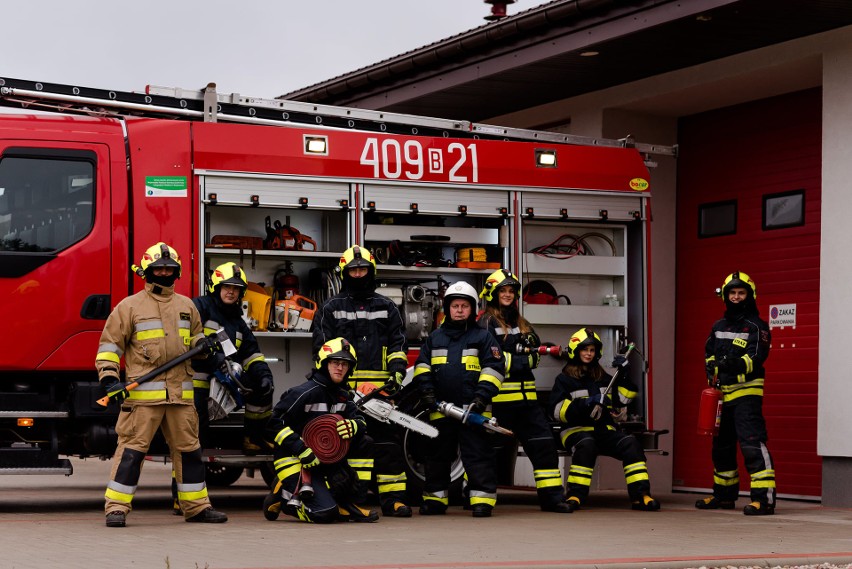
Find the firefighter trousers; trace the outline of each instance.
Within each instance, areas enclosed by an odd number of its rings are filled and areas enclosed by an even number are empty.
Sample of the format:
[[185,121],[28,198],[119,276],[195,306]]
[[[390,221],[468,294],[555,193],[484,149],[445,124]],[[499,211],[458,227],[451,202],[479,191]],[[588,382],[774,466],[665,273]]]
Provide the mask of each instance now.
[[750,476],[750,500],[775,505],[776,489],[774,465],[766,443],[768,439],[764,418],[762,414],[762,396],[745,396],[723,406],[719,434],[713,438],[712,449],[712,456],[714,467],[714,477],[713,494],[720,501],[736,501],[740,488],[737,459],[737,443],[739,443],[744,460],[745,467]]
[[578,498],[582,504],[587,500],[596,461],[599,455],[608,456],[622,461],[628,491],[631,501],[640,500],[643,495],[650,495],[650,484],[644,451],[639,441],[635,436],[617,431],[611,428],[603,427],[573,433],[566,439],[566,447],[572,450],[572,462],[569,470],[568,483],[568,496]]
[[496,505],[497,472],[496,467],[496,453],[491,436],[481,430],[448,418],[441,418],[432,422],[439,432],[438,437],[429,441],[426,451],[424,493],[424,502],[434,506],[446,508],[449,504],[449,492],[451,481],[451,467],[459,453],[467,476],[470,498],[470,505],[484,504],[491,507]]
[[119,443],[114,456],[111,474],[105,495],[105,513],[116,511],[128,513],[137,488],[145,456],[158,429],[162,431],[173,457],[180,456],[174,463],[173,468],[178,491],[178,499],[185,518],[189,518],[210,507],[210,503],[205,482],[205,469],[198,437],[198,416],[193,406],[181,404],[137,405],[123,404],[116,425]]
[[406,488],[407,484],[406,465],[400,440],[400,427],[378,421],[370,417],[366,417],[367,431],[373,442],[372,449],[369,454],[358,455],[362,460],[372,455],[373,461],[372,466],[377,487],[379,502],[384,510],[392,509],[394,502],[406,503]]
[[[336,521],[339,516],[338,505],[351,510],[353,505],[363,505],[367,498],[367,483],[360,474],[350,463],[358,459],[345,459],[332,464],[321,464],[308,470],[303,469],[298,457],[285,455],[276,447],[274,466],[278,482],[272,491],[281,503],[281,511],[300,520],[311,523],[330,523]],[[361,437],[357,445],[351,449],[349,454],[363,454],[370,443],[369,437]]]
[[532,463],[535,482],[539,501],[542,506],[550,506],[564,502],[561,472],[559,468],[556,441],[542,409],[535,401],[516,402],[492,404],[493,414],[501,426],[512,430]]

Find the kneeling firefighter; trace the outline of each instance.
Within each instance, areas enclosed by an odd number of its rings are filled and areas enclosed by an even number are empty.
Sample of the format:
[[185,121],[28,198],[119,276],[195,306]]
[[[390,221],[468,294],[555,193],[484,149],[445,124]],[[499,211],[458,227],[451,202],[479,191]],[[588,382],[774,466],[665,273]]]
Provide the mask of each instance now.
[[[285,392],[273,410],[268,426],[269,432],[275,443],[274,464],[277,480],[274,490],[264,499],[263,508],[265,519],[275,521],[281,512],[306,522],[329,523],[336,521],[373,522],[378,520],[378,514],[364,506],[367,496],[367,486],[347,460],[347,456],[364,456],[369,454],[372,441],[366,434],[366,424],[350,397],[345,384],[357,365],[357,356],[351,344],[343,338],[335,338],[323,343],[315,359],[315,369],[307,375],[308,381]],[[328,421],[337,433],[312,440],[307,431],[319,421]]]
[[[650,483],[644,450],[636,436],[618,430],[613,417],[625,415],[627,405],[636,396],[637,388],[622,371],[612,388],[613,392],[607,392],[612,376],[606,373],[599,362],[603,355],[601,338],[592,329],[584,328],[572,333],[567,346],[568,363],[557,377],[551,394],[550,403],[554,418],[564,425],[560,437],[565,448],[572,450],[572,462],[569,470],[567,504],[577,510],[587,500],[596,461],[599,455],[610,456],[622,461],[624,474],[632,509],[643,511],[660,510],[660,503],[650,495]],[[618,355],[612,362],[612,367],[627,367],[626,357]]]

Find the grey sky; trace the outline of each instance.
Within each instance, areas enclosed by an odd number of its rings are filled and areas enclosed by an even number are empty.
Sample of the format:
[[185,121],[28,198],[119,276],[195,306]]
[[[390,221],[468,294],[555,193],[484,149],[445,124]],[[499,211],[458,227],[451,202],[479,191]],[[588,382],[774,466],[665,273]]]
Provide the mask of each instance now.
[[[225,1],[147,0],[140,2],[121,0],[42,0],[35,2],[4,3],[0,9],[4,36],[0,50],[0,76],[138,92],[148,84],[173,87],[200,88],[213,80],[220,92],[270,98],[371,64],[482,25],[491,8],[481,0],[240,0]],[[544,3],[548,0],[520,0],[507,8],[510,15]]]

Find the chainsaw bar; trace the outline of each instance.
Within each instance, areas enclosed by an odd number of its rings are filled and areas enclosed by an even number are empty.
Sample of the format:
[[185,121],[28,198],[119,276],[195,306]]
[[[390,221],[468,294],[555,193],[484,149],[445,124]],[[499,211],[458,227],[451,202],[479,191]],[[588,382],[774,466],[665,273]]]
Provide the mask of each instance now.
[[381,399],[371,398],[360,405],[359,400],[363,397],[360,393],[356,393],[355,400],[356,405],[366,414],[375,419],[385,423],[393,423],[428,437],[432,438],[436,438],[439,434],[437,429],[431,425],[414,417],[397,410],[394,405],[387,401]]

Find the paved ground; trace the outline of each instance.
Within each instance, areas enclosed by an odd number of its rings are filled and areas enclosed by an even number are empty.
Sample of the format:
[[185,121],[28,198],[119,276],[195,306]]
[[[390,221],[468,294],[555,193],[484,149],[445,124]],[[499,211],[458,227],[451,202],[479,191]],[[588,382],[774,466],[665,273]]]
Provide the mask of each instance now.
[[567,516],[539,512],[533,492],[501,490],[498,508],[491,519],[474,519],[458,507],[442,518],[383,519],[374,524],[307,525],[283,517],[276,522],[264,521],[259,507],[265,492],[262,481],[244,478],[231,488],[210,490],[216,507],[227,512],[232,520],[222,525],[187,524],[170,513],[169,467],[147,462],[127,529],[106,528],[103,524],[102,497],[110,463],[91,460],[75,462],[74,476],[0,476],[0,569],[127,567],[175,569],[376,568],[552,568],[556,567],[617,569],[795,565],[814,563],[852,563],[852,509],[829,509],[810,503],[781,501],[776,516],[750,519],[738,511],[699,512],[691,506],[697,496],[686,494],[660,495],[664,510],[651,513],[629,511],[624,492],[595,493],[588,508]]

